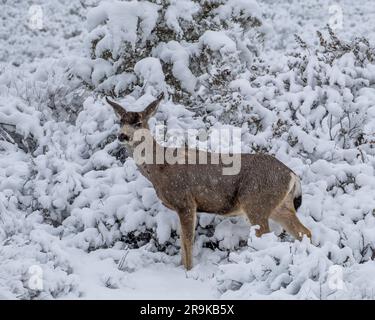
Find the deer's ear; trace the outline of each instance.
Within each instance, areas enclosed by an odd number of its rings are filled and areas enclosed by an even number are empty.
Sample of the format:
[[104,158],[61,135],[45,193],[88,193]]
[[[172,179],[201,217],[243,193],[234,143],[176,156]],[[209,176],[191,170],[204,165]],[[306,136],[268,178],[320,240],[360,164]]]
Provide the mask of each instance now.
[[149,105],[142,113],[142,117],[145,119],[147,119],[149,118],[155,113],[160,102],[163,98],[164,97],[164,93],[161,93],[157,98],[157,99],[150,104]]
[[127,113],[125,109],[119,104],[110,100],[106,97],[106,100],[109,105],[111,105],[114,110],[118,116],[122,119],[124,119],[126,117]]

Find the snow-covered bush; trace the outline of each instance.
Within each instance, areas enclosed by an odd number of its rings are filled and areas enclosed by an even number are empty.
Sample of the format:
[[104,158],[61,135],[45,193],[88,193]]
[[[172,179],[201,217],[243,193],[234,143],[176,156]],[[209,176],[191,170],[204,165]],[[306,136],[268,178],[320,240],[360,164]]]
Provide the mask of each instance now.
[[[131,93],[127,98],[126,103],[145,105],[144,96],[167,90],[175,102],[160,107],[169,128],[181,128],[204,127],[204,123],[199,119],[193,120],[194,115],[204,115],[203,121],[208,119],[207,115],[211,113],[211,119],[216,121],[220,114],[229,109],[235,109],[240,103],[233,98],[229,83],[244,73],[249,73],[249,69],[257,58],[259,47],[264,30],[260,11],[255,1],[148,1],[144,2],[130,1],[122,1],[104,2],[89,11],[87,24],[90,31],[87,44],[90,58],[75,59],[71,65],[72,76],[79,78],[89,88],[99,93],[120,96]],[[154,238],[156,247],[160,249],[167,243],[176,243],[177,222],[175,214],[164,214],[167,210],[161,207],[154,193],[152,199],[154,206],[144,205],[143,189],[146,185],[125,178],[129,183],[129,191],[122,190],[123,196],[132,200],[129,204],[120,208],[115,207],[105,214],[107,206],[111,206],[110,190],[101,193],[105,201],[100,200],[96,203],[97,192],[89,191],[83,185],[83,190],[71,204],[72,208],[78,206],[64,223],[73,234],[85,230],[82,236],[90,240],[87,248],[98,248],[104,245],[110,246],[120,239],[131,247],[136,247]],[[77,119],[77,126],[87,120],[87,111],[93,108],[94,102],[85,103],[86,108]],[[210,235],[202,244],[217,247],[220,241],[227,243],[223,236],[219,235],[219,242]],[[242,233],[238,240],[228,245],[220,245],[221,248],[233,248],[246,241],[246,234]],[[85,229],[87,205],[91,216],[90,224],[96,231]],[[188,112],[175,103],[182,103],[188,107],[193,107],[194,113]],[[143,187],[134,195],[133,182]],[[207,234],[205,228],[212,228],[211,224],[205,224],[201,230],[202,234]],[[99,102],[95,102],[102,110],[108,110]],[[130,159],[124,164],[127,168],[132,163]],[[107,153],[103,150],[101,157],[108,157]],[[166,249],[176,252],[172,245]],[[90,232],[91,237],[83,236]],[[51,188],[46,184],[46,191]],[[60,189],[55,192],[60,195]],[[132,180],[135,175],[131,173]],[[156,237],[152,234],[156,231]]]
[[[373,298],[375,284],[373,280],[375,251],[374,108],[375,67],[373,46],[365,39],[341,40],[329,30],[320,34],[311,42],[311,25],[303,31],[297,8],[291,24],[274,20],[271,30],[265,18],[272,12],[279,18],[287,14],[288,4],[269,0],[261,2],[261,8],[267,11],[264,17],[255,1],[116,1],[102,2],[91,10],[94,0],[84,2],[52,1],[45,7],[50,27],[40,32],[28,30],[24,22],[16,26],[6,23],[10,18],[26,12],[27,6],[18,11],[23,1],[5,4],[5,29],[0,40],[0,75],[0,298],[43,299],[47,298],[93,296],[117,297],[124,289],[132,299],[141,289],[132,282],[138,275],[144,288],[147,270],[154,272],[148,280],[157,279],[165,272],[169,282],[198,280],[199,289],[212,284],[211,297],[238,298]],[[168,129],[241,127],[243,152],[261,151],[273,154],[290,167],[303,179],[303,203],[297,215],[313,234],[313,243],[293,241],[271,223],[272,233],[257,239],[244,218],[229,218],[199,213],[194,251],[195,267],[186,276],[179,264],[179,224],[177,215],[162,205],[149,182],[139,173],[133,160],[127,157],[115,138],[119,128],[118,119],[102,98],[104,94],[121,98],[124,105],[141,110],[161,90],[171,98],[161,104],[155,121],[164,121]],[[302,35],[296,37],[298,49],[290,54],[262,50],[263,40],[266,48],[289,48],[293,45],[278,33],[298,27]],[[42,268],[44,285],[42,290],[33,289],[29,282],[34,267]],[[54,56],[80,52],[80,41],[87,37],[86,55],[51,59],[43,57],[52,52]],[[336,290],[330,283],[331,270],[342,270],[343,290]],[[89,33],[82,27],[87,8]],[[56,10],[63,10],[62,20],[56,19]],[[301,3],[314,14],[316,8]],[[307,33],[310,41],[302,40]]]
[[105,2],[90,11],[88,17],[89,36],[88,45],[91,61],[79,61],[73,69],[76,75],[95,91],[116,96],[123,96],[130,93],[137,98],[146,93],[165,91],[169,92],[175,102],[192,108],[199,114],[224,112],[229,109],[235,109],[238,103],[232,96],[228,84],[233,80],[250,71],[252,66],[257,64],[257,57],[266,28],[263,24],[260,9],[254,0],[206,1],[184,0],[180,1],[164,0],[160,1],[125,1]]
[[67,0],[52,0],[48,1],[38,0],[17,0],[7,1],[3,0],[1,4],[0,37],[0,62],[6,62],[14,66],[23,66],[30,62],[51,58],[55,58],[80,52],[80,44],[86,36],[85,29],[81,27],[81,21],[85,18],[87,7],[91,7],[96,4],[98,0],[73,1]]
[[251,81],[241,79],[231,82],[232,87],[240,92],[245,99],[255,100],[270,111],[266,113],[253,110],[253,117],[260,118],[256,132],[267,139],[258,142],[263,147],[271,146],[274,138],[281,138],[287,141],[289,145],[302,156],[313,161],[323,159],[335,161],[335,154],[339,153],[341,159],[350,162],[356,158],[363,162],[367,162],[367,154],[373,155],[374,128],[373,91],[374,78],[372,74],[374,54],[374,50],[365,39],[357,39],[347,43],[339,40],[330,29],[327,41],[319,32],[321,45],[318,49],[308,48],[302,40],[297,38],[303,48],[284,58],[280,65],[274,65],[270,72]]
[[[310,47],[297,36],[301,49],[286,57],[279,66],[273,65],[269,73],[252,81],[242,79],[233,82],[233,86],[239,90],[244,97],[255,99],[271,112],[271,121],[256,110],[254,112],[260,120],[257,133],[244,135],[244,139],[255,149],[267,150],[286,162],[301,176],[304,190],[303,203],[300,213],[313,234],[313,242],[319,249],[310,246],[302,247],[298,244],[274,243],[264,247],[264,243],[251,237],[249,241],[250,252],[244,252],[241,257],[232,254],[234,261],[223,267],[218,280],[219,287],[224,296],[234,298],[274,296],[281,297],[288,295],[312,299],[362,298],[367,284],[359,281],[354,284],[357,273],[373,267],[375,247],[374,147],[375,122],[373,93],[374,79],[373,49],[365,39],[355,39],[349,42],[343,42],[329,29],[326,38],[319,32],[320,46],[316,48]],[[345,291],[337,291],[329,281],[331,267],[343,268],[342,276],[349,284]],[[276,241],[270,237],[269,242]]]

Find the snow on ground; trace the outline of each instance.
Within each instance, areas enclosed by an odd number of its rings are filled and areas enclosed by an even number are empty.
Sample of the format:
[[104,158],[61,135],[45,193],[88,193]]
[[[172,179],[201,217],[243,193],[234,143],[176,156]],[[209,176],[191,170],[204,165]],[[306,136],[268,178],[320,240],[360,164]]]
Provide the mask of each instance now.
[[[324,95],[318,89],[293,83],[293,75],[288,71],[280,72],[279,78],[259,77],[259,91],[242,78],[232,84],[245,96],[256,97],[252,111],[264,115],[264,121],[271,124],[277,116],[287,123],[292,117],[287,111],[288,105],[303,106],[296,114],[300,123],[290,130],[296,142],[292,149],[282,138],[269,147],[270,131],[255,134],[242,126],[247,143],[266,148],[303,177],[304,201],[299,213],[301,219],[313,232],[313,246],[306,241],[294,242],[288,237],[281,238],[272,233],[258,239],[244,220],[200,214],[194,253],[194,268],[187,273],[180,264],[177,215],[160,204],[151,185],[137,172],[133,161],[125,157],[115,138],[119,128],[116,117],[100,98],[66,73],[72,65],[80,68],[79,73],[91,76],[99,84],[103,76],[112,75],[111,66],[102,58],[99,68],[81,58],[88,52],[86,43],[90,31],[103,32],[104,28],[86,25],[87,12],[99,1],[41,1],[17,0],[2,3],[0,35],[0,121],[3,126],[0,131],[0,299],[65,299],[70,298],[93,299],[254,299],[258,298],[307,299],[374,298],[375,199],[374,154],[370,146],[361,149],[340,147],[327,140],[328,131],[317,125],[322,118],[322,110],[314,105]],[[264,0],[258,2],[265,24],[264,57],[275,66],[284,62],[285,51],[295,49],[294,32],[309,44],[317,43],[316,30],[320,30],[329,22],[333,11],[342,10],[343,24],[336,32],[346,39],[365,35],[374,45],[375,33],[371,22],[375,16],[375,9],[371,1],[278,1]],[[336,64],[324,70],[333,91],[327,89],[329,102],[327,108],[334,120],[342,111],[339,105],[351,99],[347,89],[353,83],[359,84],[360,88],[351,107],[357,108],[369,137],[373,133],[374,77],[372,63],[366,68],[353,68],[353,57],[347,55],[338,60]],[[161,106],[156,119],[167,120],[170,127],[199,128],[204,124],[182,106],[168,101]],[[177,42],[165,47],[164,60],[177,61],[176,78],[185,79],[189,90],[193,90],[194,75],[187,73],[186,61],[176,59],[187,54]],[[156,58],[147,58],[137,65],[137,75],[152,82],[165,82]],[[39,5],[43,13],[43,25],[40,29],[30,28],[31,5]],[[201,39],[203,44],[214,48],[221,41],[209,31]],[[234,44],[220,33],[225,54],[232,53]],[[169,24],[178,29],[177,12],[171,7]],[[152,24],[153,20],[134,7],[134,13]],[[282,81],[290,81],[292,89],[286,93],[282,91]],[[106,18],[93,10],[91,16],[94,22]],[[129,79],[117,77],[120,82],[118,88],[124,87]],[[330,128],[339,135],[340,121]],[[314,60],[310,66],[311,74],[320,63]],[[252,0],[246,9],[259,11]],[[186,1],[185,6],[193,13],[196,9]],[[134,103],[134,98],[126,97],[123,103]],[[143,107],[147,101],[140,99],[136,103]],[[272,229],[278,234],[280,229],[272,224]],[[181,52],[174,56],[175,49]]]
[[[182,266],[164,261],[156,262],[151,266],[138,268],[133,272],[129,273],[122,271],[114,261],[110,254],[102,250],[88,254],[75,249],[68,251],[73,262],[72,266],[80,276],[80,284],[81,290],[86,293],[81,297],[84,299],[175,299],[211,299],[217,296],[214,287],[213,280],[208,278],[203,281],[193,276],[189,276]],[[116,254],[126,258],[126,255],[122,250]]]

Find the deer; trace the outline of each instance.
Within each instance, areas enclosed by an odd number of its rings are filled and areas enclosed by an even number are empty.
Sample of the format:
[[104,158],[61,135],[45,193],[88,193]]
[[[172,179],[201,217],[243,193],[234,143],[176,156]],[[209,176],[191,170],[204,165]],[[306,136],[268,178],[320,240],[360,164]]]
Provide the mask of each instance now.
[[[224,175],[222,170],[225,165],[221,161],[214,163],[192,164],[187,161],[172,164],[166,163],[149,163],[137,164],[140,171],[153,185],[157,196],[166,207],[176,212],[180,222],[181,261],[186,270],[190,270],[193,266],[193,248],[195,233],[197,212],[201,212],[217,214],[224,216],[245,216],[251,225],[257,225],[256,236],[260,237],[264,234],[270,232],[269,218],[282,226],[284,230],[298,240],[302,240],[305,235],[311,240],[312,234],[299,220],[296,213],[302,202],[302,191],[300,179],[291,169],[273,156],[263,153],[248,154],[240,152],[241,167],[237,175]],[[113,109],[121,121],[121,130],[117,137],[120,143],[124,144],[129,156],[135,157],[135,149],[141,142],[136,137],[136,131],[142,128],[153,146],[153,153],[171,151],[158,143],[152,135],[148,123],[150,118],[156,113],[158,107],[164,96],[163,92],[141,112],[133,112],[125,110],[122,106],[106,97],[106,101]],[[208,158],[212,157],[213,153],[186,147],[183,154],[205,153]]]

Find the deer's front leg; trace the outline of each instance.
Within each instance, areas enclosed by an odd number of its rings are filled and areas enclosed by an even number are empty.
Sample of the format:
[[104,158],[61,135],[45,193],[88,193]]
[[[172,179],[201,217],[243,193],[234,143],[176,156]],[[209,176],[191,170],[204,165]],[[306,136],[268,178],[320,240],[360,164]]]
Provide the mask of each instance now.
[[181,245],[182,253],[181,251],[182,262],[186,269],[189,270],[192,268],[193,263],[193,259],[192,255],[194,240],[195,230],[196,212],[195,208],[187,208],[182,210],[178,210],[178,214],[180,219],[181,231]]
[[258,225],[259,227],[260,228],[256,230],[256,235],[257,237],[261,237],[263,234],[271,232],[270,231],[268,219],[266,216],[248,215],[248,218],[252,226],[253,225]]

